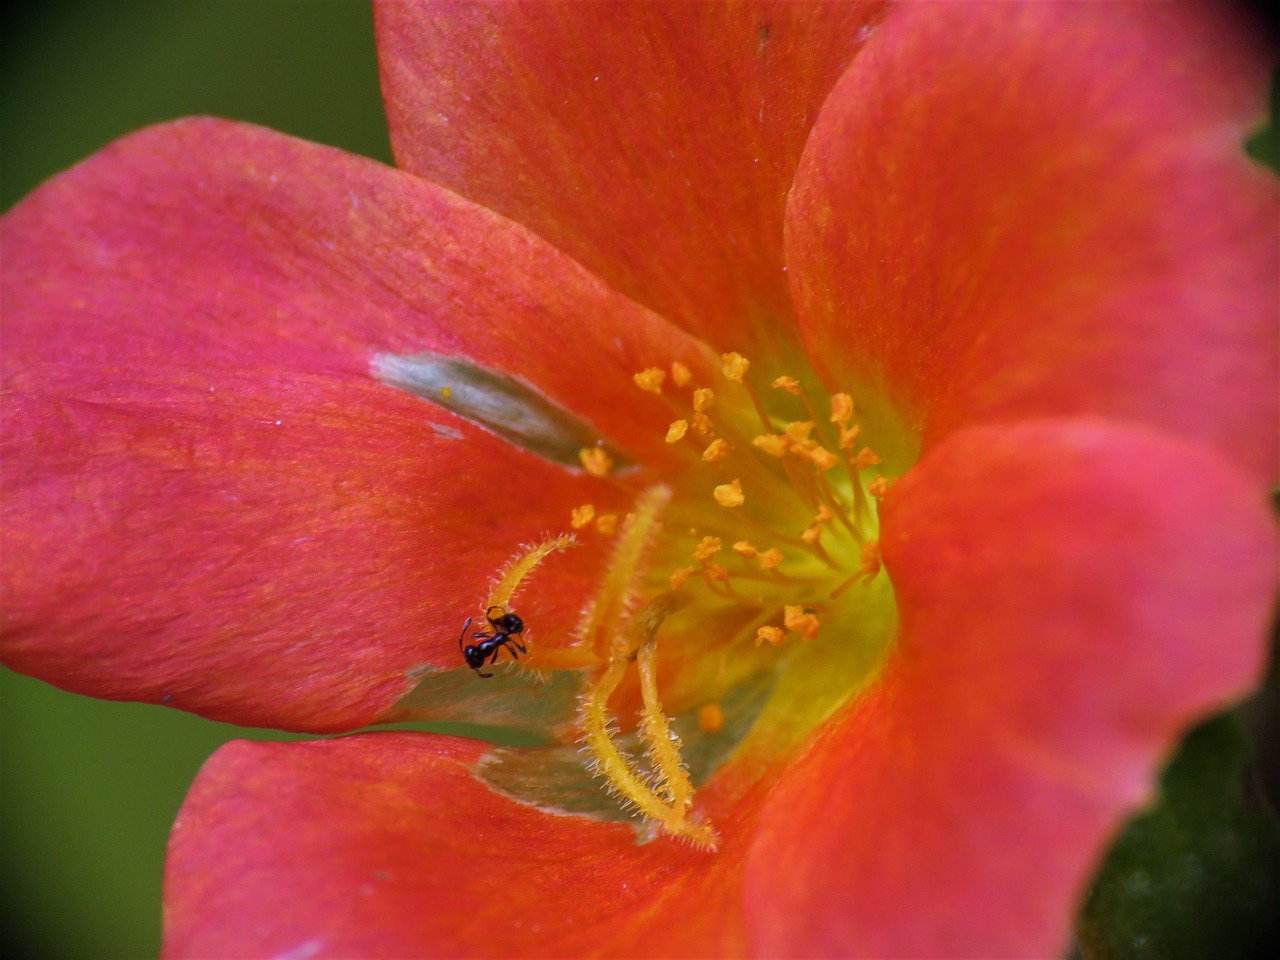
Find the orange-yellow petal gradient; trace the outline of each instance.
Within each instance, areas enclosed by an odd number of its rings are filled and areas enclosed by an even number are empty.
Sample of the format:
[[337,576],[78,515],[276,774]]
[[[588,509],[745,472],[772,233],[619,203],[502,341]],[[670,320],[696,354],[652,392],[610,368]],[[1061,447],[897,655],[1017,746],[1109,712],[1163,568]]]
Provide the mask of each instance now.
[[1276,576],[1276,541],[1266,504],[1244,477],[1196,448],[1144,429],[1074,418],[962,430],[952,435],[891,490],[884,502],[882,546],[901,609],[900,643],[880,685],[828,725],[764,803],[744,889],[754,946],[760,955],[1005,957],[1056,956],[1066,952],[1075,905],[1112,834],[1128,812],[1150,796],[1152,774],[1182,729],[1255,685],[1264,667],[1266,631]]
[[883,3],[604,3],[460,4],[389,0],[374,7],[384,94],[396,163],[530,227],[626,294],[727,350],[775,346],[794,332],[782,258],[782,218],[785,199],[810,126],[832,85],[869,34],[865,28],[881,15]]
[[1150,423],[1209,445],[1268,484],[1276,475],[1280,346],[1280,197],[1275,176],[1245,156],[1242,141],[1262,120],[1274,51],[1232,18],[1232,8],[1217,4],[925,3],[896,7],[841,79],[810,136],[787,213],[787,260],[805,340],[836,383],[882,384],[928,445],[965,422],[1091,412]]

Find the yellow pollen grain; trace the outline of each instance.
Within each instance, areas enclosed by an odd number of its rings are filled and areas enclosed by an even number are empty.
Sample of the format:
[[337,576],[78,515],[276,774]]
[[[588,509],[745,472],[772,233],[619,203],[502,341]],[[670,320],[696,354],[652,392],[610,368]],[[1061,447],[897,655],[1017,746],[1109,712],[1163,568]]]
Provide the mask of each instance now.
[[697,388],[693,394],[693,407],[696,413],[703,413],[714,405],[715,401],[715,396],[714,391],[710,388]]
[[783,556],[780,550],[776,547],[772,547],[759,553],[757,559],[761,569],[768,570],[773,569],[779,566],[783,560]]
[[744,540],[736,542],[732,545],[732,549],[741,556],[746,559],[750,559],[756,557],[759,552],[755,546],[748,541]]
[[860,433],[860,426],[855,424],[851,427],[846,428],[842,427],[840,431],[839,445],[842,450],[851,450],[855,443]]
[[863,447],[851,461],[851,464],[855,470],[860,471],[882,462],[880,457],[868,447]]
[[606,536],[611,535],[617,530],[618,522],[618,515],[611,513],[599,515],[595,520],[595,524],[597,532]]
[[720,462],[728,456],[730,452],[730,446],[727,441],[722,438],[718,438],[705,448],[702,454],[703,461],[710,463]]
[[724,711],[718,703],[708,703],[699,708],[697,717],[699,730],[704,733],[712,733],[717,732],[723,728],[725,720]]
[[759,646],[762,642],[767,641],[772,644],[776,645],[782,642],[785,637],[785,631],[779,627],[773,626],[761,626],[757,631],[755,638],[755,645]]
[[722,369],[724,376],[732,382],[741,383],[750,366],[750,361],[737,352],[723,353],[721,357],[723,364]]
[[820,625],[817,616],[800,605],[784,605],[784,624],[787,629],[801,634],[804,639],[810,640],[816,638]]
[[830,470],[841,462],[838,456],[815,442],[811,441],[798,447],[797,452],[810,462],[820,471],[825,472]]
[[769,455],[781,458],[786,452],[788,447],[786,438],[781,435],[774,434],[758,435],[752,439],[752,445]]
[[571,525],[573,529],[577,530],[591,523],[595,516],[595,509],[593,504],[585,504],[572,509],[571,514]]
[[815,426],[814,422],[810,421],[794,421],[787,424],[784,430],[786,437],[794,443],[799,443],[808,440]]
[[887,494],[892,482],[890,479],[883,476],[879,476],[867,484],[867,492],[877,499],[881,499]]
[[661,393],[666,376],[666,372],[656,367],[651,367],[633,375],[633,380],[640,389],[655,394]]
[[673,361],[671,365],[671,374],[673,382],[676,386],[682,387],[687,385],[692,380],[692,373],[689,367],[678,361]]
[[693,549],[692,556],[700,563],[704,563],[721,551],[722,545],[720,538],[711,536],[704,536],[697,546]]
[[694,572],[694,567],[686,567],[678,568],[671,573],[669,577],[670,584],[673,590],[678,590],[686,583],[688,579]]
[[689,428],[689,424],[687,420],[683,419],[678,419],[670,424],[667,431],[665,439],[668,444],[675,443],[685,436]]
[[773,381],[771,385],[773,389],[781,389],[792,395],[799,395],[801,391],[801,387],[799,381],[789,376],[784,375],[777,378]]
[[443,386],[440,391],[442,399],[446,400],[450,399],[452,392],[452,388],[448,386]]
[[722,506],[731,508],[741,506],[745,501],[745,496],[739,479],[735,478],[730,483],[718,485],[713,489],[713,495],[717,503]]
[[881,568],[881,553],[878,541],[870,540],[863,544],[861,550],[859,575],[868,581],[874,578],[879,572]]
[[603,447],[597,446],[579,449],[579,458],[587,473],[596,477],[605,477],[612,468],[613,463]]
[[854,415],[854,403],[851,396],[846,393],[838,393],[831,396],[831,413],[830,422],[844,426],[848,424]]
[[727,582],[729,578],[728,570],[722,565],[716,562],[710,562],[705,565],[701,571],[702,578],[708,582],[716,581]]

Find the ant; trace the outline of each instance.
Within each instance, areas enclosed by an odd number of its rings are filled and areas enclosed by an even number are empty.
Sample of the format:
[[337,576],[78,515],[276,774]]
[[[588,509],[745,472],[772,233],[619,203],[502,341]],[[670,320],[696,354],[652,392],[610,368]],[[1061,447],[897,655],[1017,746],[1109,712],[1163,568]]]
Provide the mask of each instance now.
[[487,658],[490,664],[495,663],[502,649],[507,649],[516,660],[520,654],[526,654],[528,649],[514,637],[524,631],[524,623],[518,615],[508,612],[496,617],[492,616],[492,610],[504,608],[492,606],[486,610],[486,620],[493,630],[492,634],[481,631],[470,634],[472,638],[482,641],[478,644],[462,646],[474,618],[468,618],[459,637],[458,645],[468,665],[482,678],[491,678],[493,674],[480,671]]

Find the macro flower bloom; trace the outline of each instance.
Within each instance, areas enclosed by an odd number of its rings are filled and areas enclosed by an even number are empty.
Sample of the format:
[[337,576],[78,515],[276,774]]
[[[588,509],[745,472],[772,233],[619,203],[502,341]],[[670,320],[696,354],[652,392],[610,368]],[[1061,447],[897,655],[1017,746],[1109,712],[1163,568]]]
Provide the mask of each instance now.
[[651,954],[1051,955],[1068,945],[1074,905],[1108,840],[1189,722],[1249,690],[1261,670],[1276,551],[1264,494],[1276,471],[1278,197],[1274,178],[1245,158],[1240,142],[1261,119],[1270,52],[1216,7],[1139,4],[383,4],[375,7],[379,55],[397,170],[248,125],[198,118],[136,132],[40,188],[3,218],[4,663],[91,696],[162,703],[236,723],[332,734],[399,720],[460,721],[539,741],[528,748],[414,732],[382,732],[288,744],[230,743],[202,770],[174,826],[165,881],[169,955],[329,956]]

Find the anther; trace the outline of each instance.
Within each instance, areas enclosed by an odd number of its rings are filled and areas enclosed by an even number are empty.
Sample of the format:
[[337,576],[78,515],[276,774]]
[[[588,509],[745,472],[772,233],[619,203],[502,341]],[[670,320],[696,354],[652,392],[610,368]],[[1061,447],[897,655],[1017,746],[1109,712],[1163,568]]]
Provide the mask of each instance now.
[[779,627],[773,626],[761,626],[756,633],[754,644],[758,646],[763,642],[767,641],[774,645],[781,643],[785,637],[785,631]]
[[792,395],[799,395],[801,392],[801,387],[799,381],[789,376],[784,375],[776,378],[771,385],[773,389],[781,389]]
[[593,504],[585,504],[572,509],[571,514],[571,525],[573,529],[577,530],[591,523],[595,516],[595,509]]
[[613,465],[612,459],[608,455],[602,446],[581,448],[579,452],[579,459],[588,474],[600,478],[607,476]]
[[677,386],[682,387],[687,385],[692,380],[692,373],[689,367],[678,361],[673,361],[671,365],[671,372],[673,383]]
[[745,503],[745,498],[740,481],[736,478],[729,483],[717,485],[713,491],[714,500],[723,507],[737,507]]
[[689,424],[687,420],[683,419],[678,419],[669,425],[665,438],[666,442],[670,444],[677,442],[685,436],[689,428]]
[[633,375],[633,379],[637,386],[644,391],[657,394],[661,393],[666,374],[661,368],[651,367]]
[[800,605],[784,605],[783,609],[784,617],[784,624],[787,629],[801,634],[804,639],[810,640],[816,637],[820,626],[820,622],[814,613]]
[[745,375],[750,367],[750,361],[740,354],[735,352],[731,352],[721,355],[723,365],[722,370],[725,377],[733,382],[742,383]]
[[722,438],[717,438],[710,443],[704,450],[702,454],[703,461],[710,463],[720,462],[726,458],[730,452],[730,446],[727,441]]

